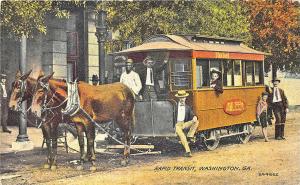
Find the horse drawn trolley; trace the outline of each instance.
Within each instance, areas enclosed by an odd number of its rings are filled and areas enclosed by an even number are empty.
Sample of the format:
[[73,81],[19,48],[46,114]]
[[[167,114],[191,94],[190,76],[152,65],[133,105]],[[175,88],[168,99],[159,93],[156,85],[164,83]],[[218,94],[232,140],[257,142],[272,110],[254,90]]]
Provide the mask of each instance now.
[[[218,37],[210,37],[198,35],[157,35],[151,37],[141,45],[111,54],[114,60],[113,77],[114,81],[119,81],[121,73],[125,70],[125,62],[119,58],[128,58],[133,59],[135,72],[139,74],[143,87],[141,92],[145,91],[145,84],[146,78],[145,73],[145,63],[149,58],[154,62],[154,66],[163,66],[161,70],[154,71],[154,77],[156,98],[143,98],[135,102],[135,126],[133,132],[134,137],[169,137],[176,136],[175,131],[176,118],[174,117],[176,97],[174,95],[180,90],[186,90],[190,95],[187,100],[198,118],[199,124],[197,131],[197,140],[203,142],[208,150],[213,150],[218,146],[220,138],[232,136],[236,136],[240,142],[244,143],[248,142],[252,132],[252,128],[251,124],[256,120],[256,115],[255,111],[258,98],[264,90],[264,53],[250,48],[243,44],[241,40]],[[214,89],[210,88],[211,70],[218,70],[221,75],[221,79],[223,87],[223,94],[216,93]],[[164,67],[163,64],[166,59],[168,62]]]

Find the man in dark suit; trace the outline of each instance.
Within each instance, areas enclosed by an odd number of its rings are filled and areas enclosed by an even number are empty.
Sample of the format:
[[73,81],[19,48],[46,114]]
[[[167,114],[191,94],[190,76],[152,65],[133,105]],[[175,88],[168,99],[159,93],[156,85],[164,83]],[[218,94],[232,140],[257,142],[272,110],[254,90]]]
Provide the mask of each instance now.
[[143,62],[146,67],[145,71],[142,72],[141,80],[142,80],[144,85],[143,86],[142,92],[143,98],[144,100],[148,100],[152,99],[156,100],[157,98],[157,92],[159,92],[158,74],[165,69],[166,63],[167,65],[168,60],[164,60],[162,64],[160,65],[156,64],[156,63],[151,57],[147,57]]
[[2,131],[4,132],[11,133],[11,132],[7,127],[8,109],[8,94],[6,84],[6,74],[1,74],[0,77],[1,78],[0,85],[0,92],[1,110],[1,119]]
[[271,93],[270,95],[272,102],[272,107],[275,117],[276,121],[275,122],[275,139],[278,140],[284,140],[284,130],[286,119],[286,113],[289,111],[288,106],[288,101],[286,96],[283,90],[278,87],[278,85],[280,82],[280,80],[276,78],[277,79],[272,80],[273,86],[275,86],[271,89]]
[[[179,98],[179,101],[176,110],[176,116],[175,118],[177,122],[175,126],[176,128],[176,133],[179,137],[183,146],[184,147],[186,152],[184,155],[186,157],[191,157],[192,155],[189,147],[188,140],[192,142],[195,142],[195,136],[194,136],[197,129],[199,123],[197,118],[194,114],[191,107],[185,103],[186,99],[186,98],[189,94],[185,91],[183,90],[179,90],[177,94],[175,96]],[[183,131],[185,129],[189,129],[187,136],[185,135]]]

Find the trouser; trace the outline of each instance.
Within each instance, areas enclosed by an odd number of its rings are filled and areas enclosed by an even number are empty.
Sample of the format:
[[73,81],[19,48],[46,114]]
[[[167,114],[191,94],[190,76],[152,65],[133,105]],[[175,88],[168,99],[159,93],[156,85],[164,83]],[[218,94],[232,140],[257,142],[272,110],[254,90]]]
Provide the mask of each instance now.
[[279,125],[275,125],[275,138],[281,138],[279,137],[283,138],[284,136],[284,130],[285,124],[281,124]]
[[285,107],[284,107],[282,102],[275,102],[277,103],[273,103],[272,108],[273,106],[273,110],[275,117],[276,121],[275,122],[275,138],[284,137],[284,129],[286,118],[286,112]]
[[7,98],[2,98],[1,101],[1,120],[2,130],[6,130],[7,129],[7,125],[8,111],[8,102]]
[[180,122],[176,123],[176,133],[179,137],[183,146],[184,147],[186,152],[191,152],[188,144],[187,139],[183,131],[185,129],[189,129],[189,131],[187,135],[188,139],[190,137],[194,137],[194,135],[197,129],[199,123],[198,121],[194,122],[192,119],[191,121],[185,122]]
[[143,97],[144,100],[149,100],[151,99],[156,100],[157,98],[157,96],[154,86],[148,85],[146,85],[144,90]]

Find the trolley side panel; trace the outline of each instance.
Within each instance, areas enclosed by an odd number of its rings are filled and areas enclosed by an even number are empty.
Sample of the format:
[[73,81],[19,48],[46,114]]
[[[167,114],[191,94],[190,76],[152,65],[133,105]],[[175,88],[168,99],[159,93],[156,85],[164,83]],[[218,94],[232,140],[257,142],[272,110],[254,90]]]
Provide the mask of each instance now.
[[[238,88],[228,89],[224,89],[224,93],[216,97],[214,90],[199,90],[193,92],[193,108],[199,120],[199,125],[198,130],[204,130],[229,126],[243,123],[252,122],[256,120],[256,109],[257,103],[261,94],[265,89],[262,85],[262,87]],[[228,101],[233,100],[237,99],[245,102],[245,106],[246,110],[240,114],[234,115],[229,114],[224,111],[224,104]]]

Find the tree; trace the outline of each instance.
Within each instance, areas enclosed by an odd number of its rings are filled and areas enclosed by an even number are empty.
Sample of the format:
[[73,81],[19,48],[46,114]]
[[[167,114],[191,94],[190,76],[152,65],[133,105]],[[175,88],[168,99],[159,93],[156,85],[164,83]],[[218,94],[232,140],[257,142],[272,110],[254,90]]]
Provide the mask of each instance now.
[[[194,33],[219,36],[240,38],[248,42],[251,38],[248,31],[249,25],[244,9],[239,3],[227,0],[222,0],[182,1],[157,1],[113,2],[106,2],[105,7],[108,13],[108,26],[114,31],[118,30],[120,34],[119,40],[124,40],[131,39],[135,45],[141,44],[148,36],[156,34],[180,34]],[[98,3],[98,9],[103,8],[103,3]]]
[[299,57],[300,37],[299,31],[300,27],[299,20],[299,7],[297,8],[296,4],[291,1],[283,0],[253,0],[249,1],[245,1],[249,11],[249,21],[251,22],[250,31],[252,35],[252,44],[256,49],[267,52],[272,54],[266,58],[266,68],[268,71],[270,63],[272,64],[274,71],[273,75],[276,75],[276,71],[279,69],[284,70],[290,70],[299,67],[299,58],[297,61],[297,55]]
[[22,36],[30,37],[37,33],[41,33],[46,34],[47,30],[47,26],[45,24],[45,19],[46,15],[52,14],[59,18],[69,18],[69,10],[65,7],[72,6],[84,6],[85,2],[71,1],[66,2],[60,1],[51,1],[1,1],[0,23],[3,31],[11,36],[15,36],[20,38]]

